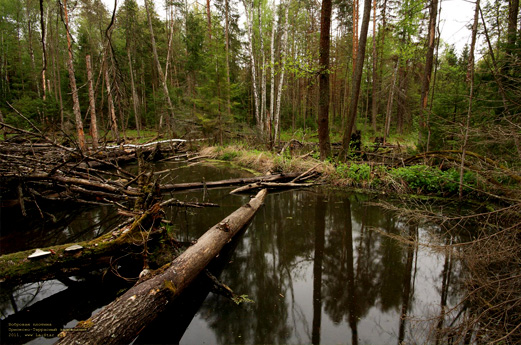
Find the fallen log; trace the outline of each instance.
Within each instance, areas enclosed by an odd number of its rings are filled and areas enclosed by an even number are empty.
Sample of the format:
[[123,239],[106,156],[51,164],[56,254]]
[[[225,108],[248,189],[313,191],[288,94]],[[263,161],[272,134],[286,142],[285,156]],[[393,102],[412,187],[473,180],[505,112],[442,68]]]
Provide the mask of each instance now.
[[195,182],[190,183],[168,184],[160,185],[160,189],[162,192],[177,191],[192,189],[209,188],[225,187],[244,184],[248,184],[258,182],[270,182],[290,180],[300,175],[296,173],[290,173],[286,174],[268,175],[255,177],[245,178],[239,178],[217,181]]
[[291,182],[285,183],[263,182],[259,182],[251,184],[234,189],[229,193],[232,194],[248,191],[255,189],[261,189],[265,188],[270,189],[287,189],[294,188],[309,187],[315,185],[312,183],[297,183]]
[[203,270],[221,250],[245,225],[249,223],[262,204],[267,194],[267,190],[262,190],[253,199],[207,231],[197,242],[178,257],[163,271],[149,279],[137,284],[123,295],[108,305],[90,319],[80,322],[73,330],[60,334],[63,338],[56,344],[113,344],[130,343],[140,332],[145,327],[166,309],[167,304],[180,294]]
[[109,257],[115,253],[121,253],[123,249],[143,241],[143,237],[140,232],[143,229],[148,230],[160,220],[160,204],[156,203],[148,210],[117,230],[108,233],[93,240],[75,243],[83,248],[76,251],[66,251],[72,243],[44,248],[42,251],[52,253],[45,257],[29,259],[30,255],[36,251],[33,249],[0,256],[0,283],[17,284],[51,279],[58,276],[72,275],[85,267],[91,267],[105,258]]

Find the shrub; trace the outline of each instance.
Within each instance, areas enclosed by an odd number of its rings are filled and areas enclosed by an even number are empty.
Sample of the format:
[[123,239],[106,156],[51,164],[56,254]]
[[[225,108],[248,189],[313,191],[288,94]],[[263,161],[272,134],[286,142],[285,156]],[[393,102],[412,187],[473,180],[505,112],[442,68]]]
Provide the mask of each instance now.
[[369,181],[371,177],[371,166],[367,164],[359,164],[353,163],[349,165],[345,164],[339,164],[336,169],[341,178],[347,178],[352,180],[357,183],[364,181]]
[[[410,189],[414,190],[418,193],[431,193],[454,194],[458,192],[459,188],[459,171],[453,168],[443,171],[438,168],[435,168],[423,165],[416,165],[412,166],[398,168],[390,171],[390,174],[395,178],[405,181]],[[474,186],[476,182],[475,174],[467,171],[464,175],[463,184],[469,186]],[[470,188],[464,187],[464,191],[470,191]]]

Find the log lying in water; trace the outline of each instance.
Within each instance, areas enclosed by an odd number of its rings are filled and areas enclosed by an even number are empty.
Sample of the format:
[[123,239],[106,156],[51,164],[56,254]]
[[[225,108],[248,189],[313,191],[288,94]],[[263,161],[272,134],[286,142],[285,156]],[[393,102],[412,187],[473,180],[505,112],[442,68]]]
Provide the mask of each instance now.
[[45,257],[31,259],[27,258],[35,249],[0,256],[0,283],[16,284],[51,279],[57,276],[72,275],[77,271],[85,267],[91,267],[101,260],[121,251],[129,246],[144,240],[140,233],[140,229],[149,229],[160,221],[160,211],[161,207],[158,202],[148,210],[128,224],[117,231],[111,232],[93,240],[78,243],[82,248],[76,251],[65,251],[72,244],[59,245],[43,249],[44,252],[51,252],[52,254]]
[[263,182],[258,182],[256,183],[250,184],[234,189],[229,193],[232,194],[249,191],[255,189],[267,188],[270,189],[286,189],[295,188],[310,187],[316,184],[310,183],[297,183],[291,182],[285,183]]
[[244,178],[238,178],[218,181],[198,182],[189,183],[169,184],[160,185],[161,192],[188,190],[189,189],[212,188],[225,187],[237,185],[248,184],[258,182],[265,182],[288,181],[300,175],[296,173],[291,173],[289,174],[281,174],[260,176],[256,177]]
[[119,344],[131,342],[143,328],[156,318],[159,313],[166,309],[167,304],[182,292],[200,273],[232,238],[236,234],[251,220],[264,201],[267,191],[263,189],[248,203],[237,210],[207,231],[196,243],[173,261],[168,268],[149,279],[137,284],[120,297],[91,318],[78,324],[71,332],[66,332],[58,344]]

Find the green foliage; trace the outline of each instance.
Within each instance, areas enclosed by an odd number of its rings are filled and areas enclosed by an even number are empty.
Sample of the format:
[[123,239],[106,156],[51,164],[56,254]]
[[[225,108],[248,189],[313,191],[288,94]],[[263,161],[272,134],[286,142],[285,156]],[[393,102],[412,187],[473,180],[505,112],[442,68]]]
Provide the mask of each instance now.
[[[418,193],[456,194],[459,189],[459,171],[453,168],[446,170],[440,170],[439,168],[422,165],[415,165],[413,166],[397,168],[390,171],[391,176],[395,178],[400,179],[407,183],[407,186]],[[465,172],[463,179],[464,189],[466,192],[470,192],[472,187],[476,185],[476,175],[470,172]]]
[[239,155],[238,152],[234,151],[226,151],[228,152],[224,152],[220,159],[226,161],[230,161],[237,157]]
[[371,178],[371,166],[365,163],[360,164],[354,163],[347,164],[341,163],[336,167],[336,171],[341,178],[347,178],[352,180],[356,183],[359,183],[363,181],[369,181]]

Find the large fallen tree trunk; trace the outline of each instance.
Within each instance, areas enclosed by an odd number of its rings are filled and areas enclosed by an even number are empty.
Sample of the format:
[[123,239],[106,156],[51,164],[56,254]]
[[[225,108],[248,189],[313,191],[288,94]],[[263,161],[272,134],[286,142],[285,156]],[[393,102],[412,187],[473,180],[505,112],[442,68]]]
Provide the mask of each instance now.
[[34,249],[0,256],[0,283],[17,284],[45,280],[60,276],[67,276],[72,275],[79,270],[95,265],[105,258],[121,252],[130,246],[142,247],[145,243],[140,230],[156,228],[161,216],[161,205],[157,203],[141,215],[137,217],[131,222],[115,231],[113,231],[93,240],[77,243],[80,248],[73,250],[66,250],[71,247],[71,243],[49,247],[40,251],[49,255],[30,258],[28,257],[36,251]]
[[232,238],[236,234],[251,220],[264,201],[267,191],[262,189],[253,199],[207,231],[197,242],[172,262],[168,268],[149,279],[137,284],[120,297],[91,318],[78,324],[72,331],[62,334],[63,338],[57,344],[118,344],[131,342],[143,328],[156,318],[159,313],[166,309],[168,303],[181,293],[200,273]]

